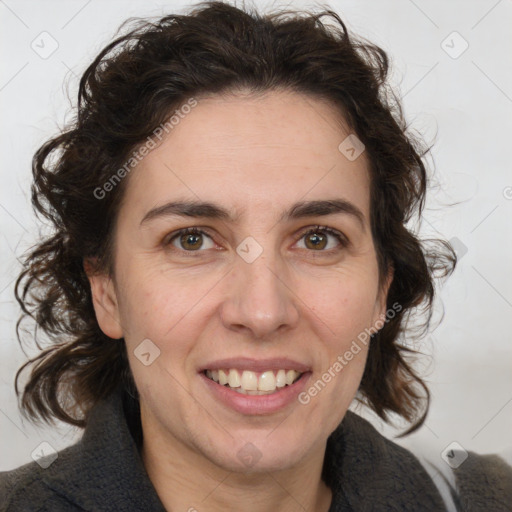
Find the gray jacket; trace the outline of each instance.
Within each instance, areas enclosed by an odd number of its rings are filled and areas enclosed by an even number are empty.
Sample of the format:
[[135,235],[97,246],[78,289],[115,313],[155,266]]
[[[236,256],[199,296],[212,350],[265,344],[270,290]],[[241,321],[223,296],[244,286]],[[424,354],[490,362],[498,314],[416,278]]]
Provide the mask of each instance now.
[[[116,392],[98,403],[93,409],[83,435],[79,442],[58,452],[58,457],[45,469],[43,459],[23,465],[14,470],[0,473],[0,512],[62,512],[79,511],[102,512],[144,511],[165,512],[164,508],[144,468],[140,455],[142,435],[138,402],[120,388]],[[338,428],[329,437],[324,461],[323,478],[333,491],[333,500],[329,512],[362,511],[403,511],[426,512],[445,511],[446,507],[436,486],[413,454],[383,437],[367,421],[349,411]],[[451,489],[459,510],[494,512],[512,511],[512,468],[496,457],[482,456],[470,453],[468,458],[455,472],[458,489]]]

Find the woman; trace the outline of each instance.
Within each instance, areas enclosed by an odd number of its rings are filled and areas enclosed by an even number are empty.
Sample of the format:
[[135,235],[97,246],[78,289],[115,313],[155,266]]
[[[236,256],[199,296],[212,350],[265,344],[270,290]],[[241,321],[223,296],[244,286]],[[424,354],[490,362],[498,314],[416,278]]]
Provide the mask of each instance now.
[[259,15],[212,1],[185,16],[167,16],[155,23],[144,23],[105,47],[81,78],[76,123],[41,147],[34,157],[33,205],[55,225],[55,234],[32,250],[17,284],[17,297],[26,314],[56,343],[20,369],[33,366],[21,400],[28,417],[61,420],[86,429],[78,444],[1,476],[2,510],[242,510],[246,511],[443,510],[448,506],[464,507],[478,498],[491,510],[507,510],[506,468],[474,454],[454,472],[458,484],[444,496],[412,454],[387,440],[347,408],[356,397],[385,419],[394,412],[411,422],[411,432],[423,423],[428,409],[428,389],[406,360],[407,350],[397,342],[410,310],[425,306],[428,323],[435,278],[452,272],[456,255],[444,240],[429,250],[405,226],[414,215],[421,216],[427,184],[422,145],[406,134],[399,103],[386,88],[388,61],[382,49],[351,37],[336,13]]

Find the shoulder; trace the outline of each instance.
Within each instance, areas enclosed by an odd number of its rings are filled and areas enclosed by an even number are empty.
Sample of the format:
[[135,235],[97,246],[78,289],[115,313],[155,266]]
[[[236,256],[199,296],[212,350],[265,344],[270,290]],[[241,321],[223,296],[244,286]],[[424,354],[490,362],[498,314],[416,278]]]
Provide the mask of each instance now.
[[[44,501],[44,497],[47,492],[42,481],[43,471],[37,462],[31,462],[10,471],[0,472],[0,512],[20,509],[23,504],[34,504],[38,502]],[[40,508],[36,508],[35,511],[43,510]]]
[[458,467],[453,469],[455,480],[455,489],[462,510],[482,510],[487,509],[495,512],[508,511],[512,510],[512,467],[501,456],[494,454],[479,454],[468,451],[467,458]]
[[60,463],[52,467],[55,456],[46,456],[32,462],[27,463],[12,470],[0,472],[0,512],[17,512],[23,510],[30,510],[31,512],[68,511],[74,510],[65,498],[55,493],[53,489],[46,484],[46,477],[64,475],[68,466],[73,463],[73,455],[76,449],[76,444],[58,452],[57,457]]
[[0,512],[68,512],[89,510],[115,512],[138,510],[165,511],[140,458],[134,436],[140,429],[140,418],[137,425],[138,411],[132,404],[125,411],[122,387],[115,392],[98,401],[91,410],[82,436],[78,442],[53,454],[0,475]]
[[430,465],[429,475],[441,494],[449,510],[466,511],[488,510],[494,512],[512,512],[512,466],[505,456],[501,456],[497,454],[482,454],[471,451],[466,451],[461,448],[451,450],[450,456],[438,454],[434,456],[423,457],[415,455],[426,469]]
[[382,510],[396,511],[403,510],[413,510],[420,512],[446,511],[446,505],[437,487],[413,453],[383,436],[371,423],[354,413],[348,411],[341,424],[329,438],[327,447],[328,465],[326,469],[327,477],[349,508],[356,510],[363,510],[378,503]]
[[[472,452],[454,453],[452,458],[459,463],[450,465],[438,455],[434,457],[418,455],[380,434],[370,422],[353,413],[347,413],[343,423],[345,428],[340,430],[333,441],[344,444],[344,452],[359,469],[353,470],[348,476],[349,481],[354,474],[361,478],[365,475],[372,475],[370,488],[363,490],[370,493],[380,486],[379,497],[393,501],[402,496],[409,496],[413,500],[405,503],[418,511],[418,496],[422,496],[421,503],[428,497],[437,503],[439,496],[444,504],[444,510],[488,510],[493,512],[512,511],[512,467],[502,458],[497,455],[483,455]],[[430,510],[442,510],[441,506],[434,508],[429,504]],[[354,485],[365,486],[355,480]]]

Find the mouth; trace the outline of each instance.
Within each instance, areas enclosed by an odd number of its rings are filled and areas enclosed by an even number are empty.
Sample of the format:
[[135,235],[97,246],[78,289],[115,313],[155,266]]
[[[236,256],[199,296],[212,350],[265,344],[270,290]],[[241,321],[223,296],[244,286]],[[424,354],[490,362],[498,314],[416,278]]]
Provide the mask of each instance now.
[[265,395],[271,395],[277,393],[283,389],[296,383],[305,373],[294,369],[289,369],[267,370],[259,372],[234,368],[226,368],[215,370],[206,369],[202,372],[208,379],[220,385],[228,388],[240,394],[256,396]]

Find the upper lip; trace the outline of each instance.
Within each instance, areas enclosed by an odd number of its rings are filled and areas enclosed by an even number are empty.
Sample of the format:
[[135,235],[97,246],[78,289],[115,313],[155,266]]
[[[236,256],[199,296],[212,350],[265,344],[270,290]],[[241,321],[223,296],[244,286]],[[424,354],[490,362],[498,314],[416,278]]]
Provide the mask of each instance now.
[[212,361],[203,365],[199,370],[200,373],[206,370],[235,369],[252,371],[257,372],[262,372],[268,370],[274,370],[287,369],[299,371],[301,373],[310,371],[310,367],[304,364],[286,357],[263,359],[256,359],[244,357],[239,357],[235,358],[229,358]]

